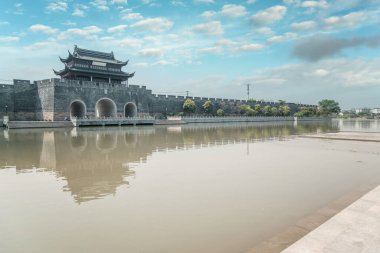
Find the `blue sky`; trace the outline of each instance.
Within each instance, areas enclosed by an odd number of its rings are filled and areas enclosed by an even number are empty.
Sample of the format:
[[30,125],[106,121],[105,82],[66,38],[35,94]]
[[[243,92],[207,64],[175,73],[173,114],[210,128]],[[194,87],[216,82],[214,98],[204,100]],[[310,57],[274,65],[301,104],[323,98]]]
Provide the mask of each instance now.
[[37,80],[55,77],[52,69],[63,68],[57,57],[67,57],[67,50],[73,50],[74,45],[84,48],[108,52],[113,51],[120,60],[131,60],[125,70],[137,73],[130,83],[141,85],[146,85],[155,92],[171,92],[176,95],[188,90],[194,96],[233,98],[246,98],[246,84],[251,83],[251,97],[273,101],[281,99],[292,102],[315,103],[324,98],[337,99],[346,110],[353,107],[380,107],[380,0],[317,0],[313,1],[291,0],[247,0],[241,1],[199,0],[174,0],[170,1],[148,0],[31,0],[18,1],[2,0],[0,14],[0,51],[2,58],[0,65],[0,84],[15,78]]

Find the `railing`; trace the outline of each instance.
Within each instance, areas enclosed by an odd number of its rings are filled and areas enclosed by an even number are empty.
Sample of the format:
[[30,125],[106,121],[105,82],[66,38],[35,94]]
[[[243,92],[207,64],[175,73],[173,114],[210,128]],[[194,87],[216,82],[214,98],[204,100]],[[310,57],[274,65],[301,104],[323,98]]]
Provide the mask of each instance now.
[[140,120],[149,119],[154,120],[154,117],[150,116],[145,116],[127,117],[92,117],[87,116],[85,117],[71,117],[71,120],[79,120],[83,121],[88,120],[111,120],[109,121],[116,120]]

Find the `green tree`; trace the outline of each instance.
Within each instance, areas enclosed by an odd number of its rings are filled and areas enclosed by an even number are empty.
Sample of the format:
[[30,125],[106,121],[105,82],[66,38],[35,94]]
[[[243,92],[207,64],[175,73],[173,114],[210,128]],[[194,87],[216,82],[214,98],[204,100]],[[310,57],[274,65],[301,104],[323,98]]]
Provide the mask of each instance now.
[[341,110],[339,104],[339,103],[334,100],[325,99],[320,101],[319,102],[319,109],[320,113],[324,116],[327,116],[333,114],[338,114]]
[[183,106],[184,113],[189,114],[194,113],[196,109],[196,107],[195,102],[191,99],[189,98],[185,100]]
[[253,116],[257,115],[257,111],[253,109],[248,105],[240,105],[238,109],[238,112],[242,115],[249,116]]
[[282,100],[278,100],[278,104],[281,106],[284,106],[286,103],[286,101]]
[[299,111],[294,114],[294,116],[299,117],[308,117],[317,116],[318,112],[316,108],[314,107],[301,107]]
[[218,117],[219,116],[224,116],[224,110],[222,109],[218,109],[216,113]]
[[203,104],[203,108],[204,110],[207,114],[211,114],[213,110],[213,103],[209,100],[208,100]]
[[263,112],[265,116],[270,116],[271,115],[271,111],[272,107],[268,105],[267,105],[263,108]]
[[280,106],[279,109],[279,114],[283,116],[289,116],[291,111],[289,106],[287,106],[283,105],[285,106]]
[[262,108],[260,104],[256,104],[254,108],[254,109],[256,113],[256,115],[262,115]]
[[271,110],[271,115],[274,116],[278,116],[278,108],[276,107],[272,107]]

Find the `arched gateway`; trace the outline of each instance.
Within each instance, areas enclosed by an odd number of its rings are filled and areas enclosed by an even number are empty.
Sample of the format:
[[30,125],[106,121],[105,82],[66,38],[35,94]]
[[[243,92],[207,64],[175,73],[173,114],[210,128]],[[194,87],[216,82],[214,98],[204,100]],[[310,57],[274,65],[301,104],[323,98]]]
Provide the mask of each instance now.
[[117,110],[116,105],[114,101],[108,98],[103,98],[99,100],[98,100],[95,107],[96,117],[99,118],[103,118],[116,117],[117,115]]
[[77,117],[77,118],[81,118],[86,116],[86,106],[83,101],[78,100],[74,100],[70,105],[70,118]]
[[127,117],[136,117],[137,115],[137,107],[135,103],[129,102],[125,105],[124,110],[124,116]]

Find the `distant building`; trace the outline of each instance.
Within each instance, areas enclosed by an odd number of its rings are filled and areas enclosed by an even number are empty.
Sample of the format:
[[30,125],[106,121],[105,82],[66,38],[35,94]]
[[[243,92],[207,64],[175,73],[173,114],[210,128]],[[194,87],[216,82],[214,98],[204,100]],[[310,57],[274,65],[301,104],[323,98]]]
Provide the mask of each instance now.
[[371,109],[371,113],[376,114],[380,114],[380,108],[373,108],[375,109]]
[[355,109],[355,111],[356,114],[363,113],[371,113],[371,109],[369,108],[359,108]]

